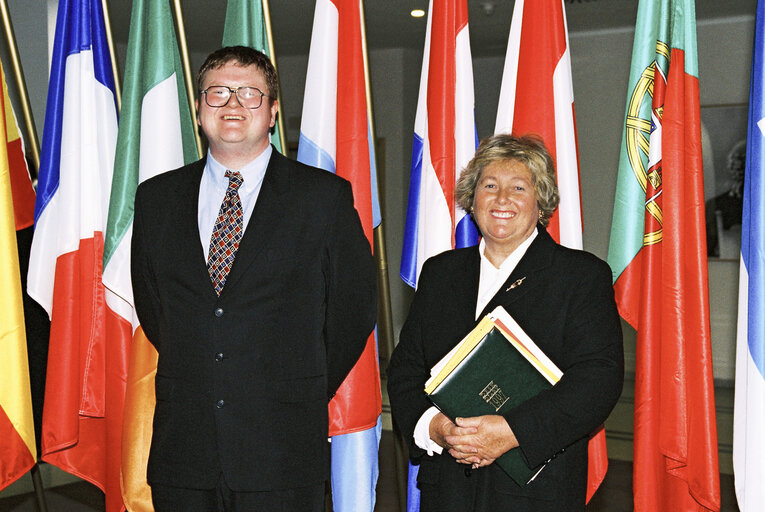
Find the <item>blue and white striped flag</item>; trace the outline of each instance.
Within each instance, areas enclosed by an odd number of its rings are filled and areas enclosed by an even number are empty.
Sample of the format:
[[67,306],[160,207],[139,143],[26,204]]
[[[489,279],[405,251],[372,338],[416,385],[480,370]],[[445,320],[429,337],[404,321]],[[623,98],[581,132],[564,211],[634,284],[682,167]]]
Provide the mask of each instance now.
[[763,94],[765,90],[765,2],[759,1],[757,7],[750,93],[749,116],[743,207],[736,366],[734,423],[733,459],[736,494],[741,512],[761,511],[765,502],[765,215],[765,109]]

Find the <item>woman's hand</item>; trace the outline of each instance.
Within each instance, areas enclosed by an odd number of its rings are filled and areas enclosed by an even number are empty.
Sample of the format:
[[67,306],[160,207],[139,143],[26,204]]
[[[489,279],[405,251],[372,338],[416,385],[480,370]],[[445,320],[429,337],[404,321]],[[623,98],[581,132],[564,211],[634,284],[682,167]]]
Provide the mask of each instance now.
[[[518,446],[518,441],[504,417],[497,415],[487,415],[478,417],[464,418],[457,418],[455,428],[444,435],[444,447],[449,447],[449,453],[460,463],[469,464],[474,468],[488,466],[504,453]],[[441,443],[431,436],[434,441]]]
[[446,441],[446,436],[459,437],[465,435],[474,434],[478,431],[474,428],[462,428],[455,424],[444,414],[439,412],[431,421],[429,425],[429,435],[431,440],[447,450],[454,448]]

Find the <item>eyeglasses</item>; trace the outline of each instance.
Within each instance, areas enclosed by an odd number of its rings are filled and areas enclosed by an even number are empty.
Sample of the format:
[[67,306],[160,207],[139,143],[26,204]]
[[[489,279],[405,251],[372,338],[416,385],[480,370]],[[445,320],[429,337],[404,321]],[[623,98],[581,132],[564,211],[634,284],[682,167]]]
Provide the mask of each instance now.
[[267,95],[257,88],[253,87],[233,87],[215,85],[209,87],[205,90],[201,91],[200,94],[204,95],[207,105],[214,108],[218,108],[226,106],[230,100],[232,93],[236,94],[237,100],[242,107],[253,109],[259,108],[262,105],[263,97]]

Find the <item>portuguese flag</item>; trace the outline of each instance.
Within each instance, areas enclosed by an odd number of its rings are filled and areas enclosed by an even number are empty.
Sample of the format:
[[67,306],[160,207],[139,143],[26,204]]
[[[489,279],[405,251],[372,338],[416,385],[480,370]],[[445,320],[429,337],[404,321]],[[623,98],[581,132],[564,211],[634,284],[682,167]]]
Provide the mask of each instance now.
[[608,260],[613,270],[619,314],[637,330],[634,436],[634,511],[685,511],[720,510],[720,496],[710,335],[698,78],[694,0],[640,0],[638,10]]

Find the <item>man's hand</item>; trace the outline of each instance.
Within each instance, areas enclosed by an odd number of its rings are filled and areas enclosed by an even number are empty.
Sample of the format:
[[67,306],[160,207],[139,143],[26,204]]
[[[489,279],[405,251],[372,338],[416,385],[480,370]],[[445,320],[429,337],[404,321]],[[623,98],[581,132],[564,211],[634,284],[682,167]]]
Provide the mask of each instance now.
[[[444,434],[444,447],[449,449],[449,453],[460,463],[469,464],[474,468],[488,466],[501,455],[519,445],[515,435],[503,416],[495,415],[487,415],[478,417],[464,418],[457,418],[455,427]],[[433,440],[440,443],[430,435]]]

